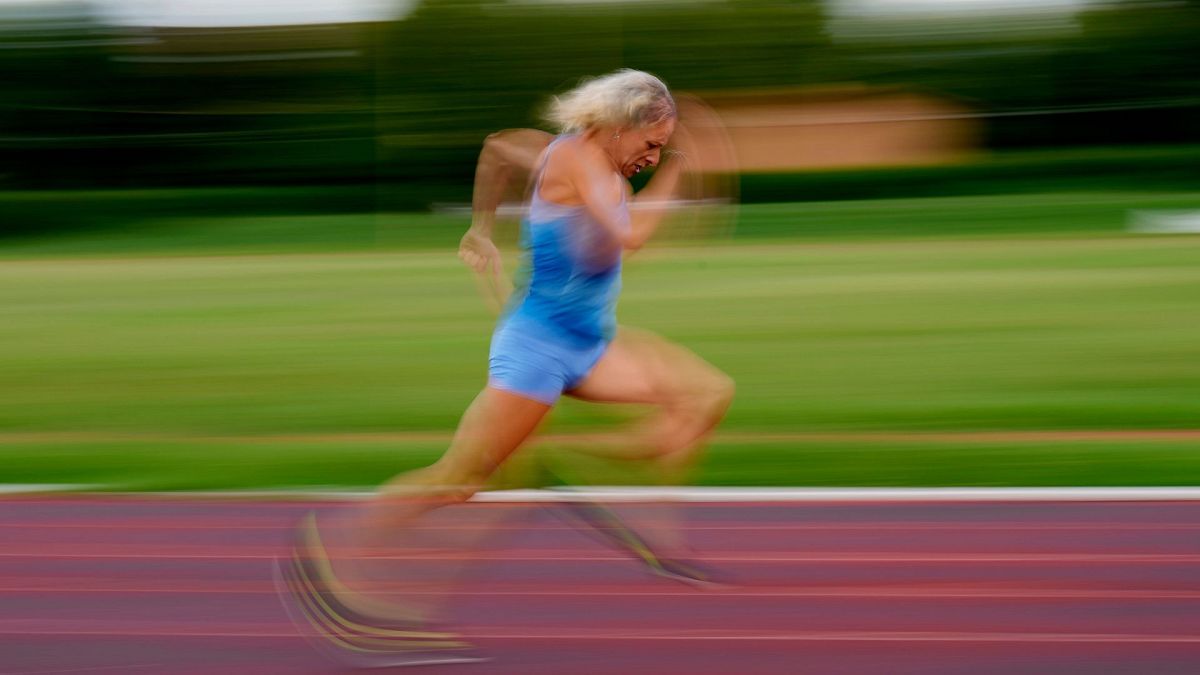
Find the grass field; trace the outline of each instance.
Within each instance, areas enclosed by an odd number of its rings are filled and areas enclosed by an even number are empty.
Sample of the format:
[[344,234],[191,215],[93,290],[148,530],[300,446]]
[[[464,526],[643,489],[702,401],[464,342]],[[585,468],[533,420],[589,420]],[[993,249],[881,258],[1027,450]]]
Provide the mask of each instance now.
[[[681,341],[736,377],[738,398],[698,478],[702,483],[738,485],[1200,485],[1200,434],[1155,435],[1146,431],[1200,428],[1200,236],[1131,236],[1121,232],[1129,208],[1180,208],[1200,204],[1200,194],[1047,195],[758,206],[745,210],[737,238],[712,245],[653,249],[630,259],[620,319]],[[461,224],[448,216],[404,216],[405,227],[425,234],[408,240],[394,222],[336,226],[338,217],[199,224],[26,240],[5,248],[0,267],[0,482],[97,482],[138,489],[370,484],[435,458],[465,405],[483,384],[491,319],[451,248]],[[610,428],[632,412],[567,402],[547,431],[564,437]],[[1082,433],[1020,436],[1011,432],[1047,430]]]

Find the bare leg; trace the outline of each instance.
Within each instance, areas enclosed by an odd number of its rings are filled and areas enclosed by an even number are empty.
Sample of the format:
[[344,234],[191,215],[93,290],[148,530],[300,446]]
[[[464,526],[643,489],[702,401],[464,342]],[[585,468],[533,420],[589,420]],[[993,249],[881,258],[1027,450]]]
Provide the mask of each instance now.
[[618,459],[653,460],[665,474],[680,479],[693,466],[705,439],[723,417],[733,399],[734,383],[729,377],[688,350],[649,332],[623,327],[604,356],[585,380],[568,394],[579,399],[598,402],[651,404],[656,408],[653,417],[615,444],[600,444],[587,451]]
[[[585,380],[569,394],[583,400],[602,402],[651,404],[656,408],[653,418],[614,444],[599,444],[584,451],[616,459],[633,460],[648,465],[652,482],[663,485],[674,485],[686,482],[700,455],[704,440],[724,415],[732,400],[735,386],[729,377],[688,350],[651,333],[623,327],[604,356]],[[685,547],[674,510],[660,503],[652,509],[657,515],[657,543],[669,553],[680,553]]]
[[[547,405],[504,390],[488,387],[474,400],[465,413],[447,452],[433,465],[400,475],[384,485],[373,500],[330,531],[325,543],[338,575],[346,588],[361,592],[371,592],[373,574],[369,567],[370,555],[385,545],[394,546],[412,538],[403,528],[414,520],[434,509],[464,502],[482,488],[492,474],[533,432],[550,409]],[[439,564],[427,581],[448,580],[454,573],[450,565]]]
[[381,487],[378,495],[365,512],[360,523],[364,534],[389,530],[433,508],[465,501],[482,488],[492,474],[532,433],[550,409],[547,405],[510,392],[488,387],[468,406],[447,452],[434,465],[398,476]]

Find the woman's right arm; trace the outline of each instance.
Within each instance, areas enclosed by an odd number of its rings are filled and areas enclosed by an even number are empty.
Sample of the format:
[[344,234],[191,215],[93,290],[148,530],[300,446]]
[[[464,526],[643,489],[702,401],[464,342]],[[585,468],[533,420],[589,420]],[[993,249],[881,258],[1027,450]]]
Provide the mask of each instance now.
[[472,204],[472,224],[460,241],[459,258],[477,273],[486,299],[497,310],[504,304],[510,291],[509,283],[503,274],[501,255],[492,238],[496,211],[509,187],[517,178],[527,179],[541,153],[553,138],[549,133],[531,129],[516,129],[493,133],[485,140],[477,165]]
[[510,129],[491,134],[485,140],[477,165],[474,187],[472,210],[472,227],[477,233],[490,238],[494,223],[495,213],[507,189],[515,177],[528,177],[542,152],[554,137],[550,133],[531,129]]

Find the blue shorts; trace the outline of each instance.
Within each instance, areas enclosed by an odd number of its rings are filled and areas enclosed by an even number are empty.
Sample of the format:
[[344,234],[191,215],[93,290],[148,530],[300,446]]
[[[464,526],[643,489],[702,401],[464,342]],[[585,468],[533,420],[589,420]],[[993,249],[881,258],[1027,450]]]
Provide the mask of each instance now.
[[493,335],[489,354],[489,386],[512,392],[548,405],[553,405],[563,393],[574,388],[588,375],[607,349],[609,340],[600,340],[580,346],[540,335],[531,335],[529,331],[516,328],[511,325],[501,325]]

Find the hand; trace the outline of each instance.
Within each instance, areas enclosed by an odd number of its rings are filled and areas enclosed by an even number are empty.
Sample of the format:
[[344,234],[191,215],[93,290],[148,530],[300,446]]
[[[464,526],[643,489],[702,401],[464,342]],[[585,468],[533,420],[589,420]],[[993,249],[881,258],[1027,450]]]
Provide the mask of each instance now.
[[493,312],[501,312],[511,292],[511,286],[503,275],[501,254],[490,237],[480,232],[473,227],[467,231],[460,242],[459,258],[476,273],[477,284],[486,302]]
[[502,270],[501,254],[491,238],[471,228],[466,233],[461,240],[458,254],[460,259],[477,273],[482,275],[490,271],[492,275],[497,276],[501,274]]
[[676,96],[679,118],[667,148],[684,152],[687,172],[731,174],[736,172],[736,163],[731,143],[722,120],[710,107],[699,98],[684,93]]
[[671,147],[662,151],[662,160],[661,165],[677,165],[684,170],[689,166],[689,157],[684,151]]

